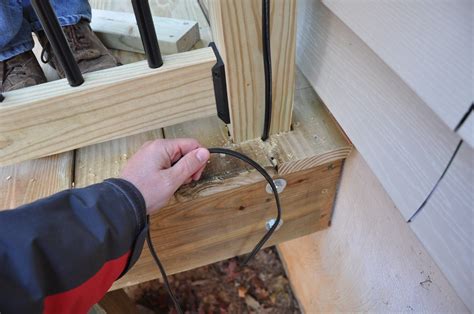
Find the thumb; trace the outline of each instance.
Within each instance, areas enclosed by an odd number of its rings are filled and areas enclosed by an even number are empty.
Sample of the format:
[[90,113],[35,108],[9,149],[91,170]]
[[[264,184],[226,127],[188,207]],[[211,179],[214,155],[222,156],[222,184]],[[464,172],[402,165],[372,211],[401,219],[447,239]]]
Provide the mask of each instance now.
[[204,148],[199,148],[184,155],[173,167],[169,168],[170,172],[177,189],[181,185],[194,174],[200,170],[206,163],[208,161],[210,154],[208,150]]

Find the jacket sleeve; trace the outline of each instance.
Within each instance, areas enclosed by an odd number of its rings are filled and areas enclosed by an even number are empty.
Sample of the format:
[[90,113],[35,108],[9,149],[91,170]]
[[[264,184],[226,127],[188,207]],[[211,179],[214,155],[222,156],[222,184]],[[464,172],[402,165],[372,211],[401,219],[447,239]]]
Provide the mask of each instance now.
[[67,190],[13,210],[0,211],[0,313],[85,313],[104,296],[114,281],[127,271],[137,260],[141,252],[147,231],[145,202],[139,191],[130,182],[119,179],[109,179],[102,183],[79,189]]

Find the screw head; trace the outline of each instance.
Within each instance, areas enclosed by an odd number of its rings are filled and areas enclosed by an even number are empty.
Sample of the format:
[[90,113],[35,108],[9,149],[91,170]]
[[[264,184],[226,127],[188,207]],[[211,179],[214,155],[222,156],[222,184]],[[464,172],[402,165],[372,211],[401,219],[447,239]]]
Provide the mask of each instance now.
[[[270,218],[272,219],[267,220],[265,224],[265,227],[268,232],[272,227],[275,224],[276,220],[275,218]],[[283,221],[281,218],[280,221],[278,225],[275,230],[276,231],[282,226],[283,222]]]
[[[275,179],[273,181],[277,190],[278,194],[281,194],[284,190],[286,188],[287,182],[285,179]],[[270,185],[270,184],[267,183],[266,188],[266,192],[269,194],[273,194],[273,191]]]

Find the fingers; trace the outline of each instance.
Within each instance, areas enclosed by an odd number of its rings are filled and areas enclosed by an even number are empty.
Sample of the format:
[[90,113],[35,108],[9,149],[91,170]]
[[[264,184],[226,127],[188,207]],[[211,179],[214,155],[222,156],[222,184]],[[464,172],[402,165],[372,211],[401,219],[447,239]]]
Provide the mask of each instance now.
[[165,150],[169,157],[172,163],[176,162],[180,158],[190,152],[202,146],[200,144],[197,140],[188,138],[188,139],[184,138],[182,139],[178,139],[162,140],[156,144]]
[[170,175],[173,179],[173,184],[176,189],[184,183],[194,175],[202,171],[206,164],[209,158],[210,154],[208,150],[204,148],[200,148],[192,151],[186,154],[172,167],[168,169],[170,171]]
[[201,169],[199,169],[194,175],[193,173],[192,180],[197,181],[198,181],[202,174],[205,168],[207,163],[203,165]]

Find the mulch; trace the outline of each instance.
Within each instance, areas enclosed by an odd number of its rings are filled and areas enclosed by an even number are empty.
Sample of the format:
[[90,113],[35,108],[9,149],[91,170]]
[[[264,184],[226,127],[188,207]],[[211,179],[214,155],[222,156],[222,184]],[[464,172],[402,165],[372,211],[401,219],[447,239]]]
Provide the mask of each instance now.
[[[219,313],[223,314],[230,313],[301,313],[280,259],[275,248],[271,247],[261,251],[245,266],[241,266],[244,257],[233,258],[174,275],[169,277],[170,284],[179,300],[183,309],[187,313]],[[140,313],[144,314],[159,313],[176,313],[173,304],[160,280],[154,280],[126,289],[127,294],[134,300]]]

